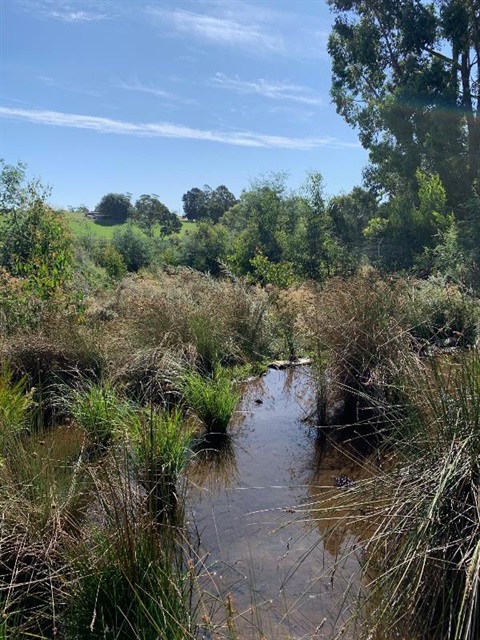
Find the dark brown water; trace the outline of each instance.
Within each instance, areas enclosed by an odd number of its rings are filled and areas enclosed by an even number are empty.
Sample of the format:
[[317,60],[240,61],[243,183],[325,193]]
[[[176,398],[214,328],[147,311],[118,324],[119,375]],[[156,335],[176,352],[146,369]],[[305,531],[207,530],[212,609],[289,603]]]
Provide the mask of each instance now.
[[[191,479],[195,487],[189,492],[190,520],[198,541],[199,564],[203,566],[201,611],[205,620],[204,638],[237,637],[242,639],[331,638],[341,630],[352,613],[359,585],[359,562],[355,539],[343,529],[330,530],[336,525],[333,520],[314,519],[306,507],[313,502],[320,504],[335,491],[332,475],[346,474],[354,478],[360,473],[356,464],[339,451],[325,453],[319,446],[315,431],[302,422],[312,410],[313,400],[308,367],[300,367],[284,371],[271,370],[263,377],[247,385],[236,423],[233,427],[233,440],[220,452],[205,453],[206,461],[199,460],[192,470]],[[351,630],[341,637],[354,636]]]

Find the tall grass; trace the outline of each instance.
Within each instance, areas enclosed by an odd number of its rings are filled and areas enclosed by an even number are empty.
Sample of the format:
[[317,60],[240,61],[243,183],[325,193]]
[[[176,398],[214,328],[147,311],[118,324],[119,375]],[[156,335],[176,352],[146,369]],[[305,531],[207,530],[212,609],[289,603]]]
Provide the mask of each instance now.
[[374,479],[357,485],[338,498],[343,507],[350,506],[348,521],[365,541],[364,571],[366,586],[361,612],[367,638],[416,638],[440,640],[474,640],[480,636],[480,441],[480,355],[476,349],[454,357],[432,358],[412,368],[401,390],[406,403],[391,430],[389,463],[387,471],[378,470]]
[[0,373],[0,461],[4,449],[23,429],[27,427],[31,418],[32,402],[32,393],[26,391],[26,382],[24,378],[17,382],[13,382],[11,372],[5,367]]
[[186,403],[200,421],[207,433],[215,433],[222,434],[227,432],[227,428],[240,397],[239,393],[233,388],[228,374],[222,367],[217,366],[211,376],[203,376],[199,373],[194,371],[185,372],[183,380],[183,391]]
[[135,418],[130,420],[127,427],[127,434],[133,454],[136,467],[141,481],[147,490],[149,497],[157,515],[161,515],[171,519],[175,517],[179,498],[179,483],[180,475],[185,468],[189,457],[192,434],[192,430],[185,422],[184,416],[178,411],[157,411],[153,410],[138,413]]
[[123,398],[119,394],[110,382],[98,383],[87,381],[83,384],[65,393],[66,403],[76,423],[84,429],[91,442],[95,447],[104,448],[110,443],[115,434],[121,430],[132,414],[132,409],[129,403]]
[[144,498],[139,487],[132,483],[131,472],[123,459],[114,456],[96,472],[98,524],[92,523],[83,543],[72,548],[75,558],[72,566],[76,575],[64,617],[68,640],[98,639],[133,640],[184,640],[191,637],[193,626],[189,601],[192,574],[187,565],[181,541],[181,531],[163,521],[159,524],[155,514],[144,509]]
[[316,371],[319,391],[318,410],[320,420],[334,424],[351,425],[360,439],[375,436],[383,430],[388,420],[389,407],[397,402],[394,381],[410,356],[412,340],[405,319],[403,285],[384,280],[375,272],[367,271],[347,280],[332,278],[319,293],[306,320],[306,328],[317,365]]

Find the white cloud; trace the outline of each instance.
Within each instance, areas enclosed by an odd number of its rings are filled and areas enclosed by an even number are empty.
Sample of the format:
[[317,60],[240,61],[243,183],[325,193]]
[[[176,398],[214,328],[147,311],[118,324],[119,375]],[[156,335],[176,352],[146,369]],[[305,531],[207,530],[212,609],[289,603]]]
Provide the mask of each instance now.
[[85,23],[94,22],[107,19],[111,16],[111,3],[104,0],[83,0],[80,2],[77,0],[18,0],[18,4],[25,10],[42,18],[57,20],[69,23]]
[[222,73],[216,73],[211,80],[212,84],[221,88],[232,90],[241,94],[256,94],[271,99],[281,101],[291,101],[303,104],[310,105],[320,106],[325,104],[323,99],[310,88],[305,86],[293,84],[288,82],[281,82],[269,81],[261,78],[255,81],[247,81],[241,80],[237,77],[231,78]]
[[278,148],[304,150],[322,147],[335,148],[347,148],[358,147],[358,143],[349,143],[343,142],[333,137],[317,137],[295,138],[283,136],[276,136],[244,131],[219,131],[198,129],[166,122],[152,123],[136,123],[100,117],[66,113],[55,111],[19,109],[14,108],[0,107],[0,114],[7,119],[19,120],[37,124],[75,128],[95,131],[99,133],[111,133],[144,137],[157,137],[209,141],[238,146],[249,147]]
[[192,12],[180,9],[169,11],[165,11],[150,7],[149,11],[171,25],[177,32],[184,33],[212,43],[233,48],[238,47],[248,50],[275,52],[284,52],[284,44],[281,37],[267,32],[264,27],[252,22],[241,22],[233,19]]
[[84,11],[73,11],[65,10],[63,11],[50,11],[47,15],[52,18],[58,19],[67,22],[90,22],[102,20],[107,17],[105,14],[88,12]]

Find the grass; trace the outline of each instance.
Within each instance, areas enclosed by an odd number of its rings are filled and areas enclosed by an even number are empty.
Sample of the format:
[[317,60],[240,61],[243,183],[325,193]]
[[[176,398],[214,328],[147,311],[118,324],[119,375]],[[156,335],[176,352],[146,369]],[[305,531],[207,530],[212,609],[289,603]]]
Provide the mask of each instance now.
[[97,521],[92,521],[85,530],[83,539],[71,547],[73,579],[71,583],[71,591],[64,614],[64,622],[67,640],[99,639],[182,640],[190,638],[193,625],[189,596],[193,575],[184,553],[181,523],[174,525],[159,520],[156,512],[146,508],[149,504],[140,486],[132,481],[134,470],[130,466],[129,458],[122,449],[118,449],[93,471],[96,494]]
[[128,422],[127,435],[133,454],[135,463],[140,479],[147,491],[157,517],[162,514],[171,520],[175,515],[179,499],[179,478],[187,463],[191,448],[192,429],[185,422],[184,416],[176,409],[170,412],[152,410],[138,413],[135,417]]
[[112,441],[113,437],[119,433],[132,414],[132,409],[127,401],[120,396],[111,383],[97,383],[88,381],[66,393],[67,404],[76,423],[84,429],[90,441],[95,447],[104,448]]
[[[112,239],[116,231],[122,231],[127,228],[127,223],[119,224],[103,224],[92,220],[88,218],[82,213],[68,213],[64,214],[69,227],[71,231],[75,236],[90,235],[109,240]],[[179,233],[180,237],[186,232],[194,228],[195,222],[182,220],[182,227]],[[139,227],[135,227],[139,234],[143,234],[143,232]],[[154,235],[158,236],[158,232]]]
[[215,433],[222,434],[226,433],[231,418],[241,395],[233,388],[228,374],[219,364],[210,376],[204,376],[195,371],[185,372],[183,382],[183,391],[186,403],[208,433]]
[[366,588],[359,603],[358,617],[362,622],[365,638],[398,638],[442,640],[474,640],[480,635],[480,512],[478,499],[480,488],[480,354],[475,350],[450,358],[433,358],[410,367],[401,390],[405,402],[392,427],[389,439],[386,470],[377,468],[374,479],[356,483],[350,490],[338,494],[336,507],[319,505],[316,518],[332,517],[335,511],[348,513],[337,526],[348,526],[364,543],[364,579]]

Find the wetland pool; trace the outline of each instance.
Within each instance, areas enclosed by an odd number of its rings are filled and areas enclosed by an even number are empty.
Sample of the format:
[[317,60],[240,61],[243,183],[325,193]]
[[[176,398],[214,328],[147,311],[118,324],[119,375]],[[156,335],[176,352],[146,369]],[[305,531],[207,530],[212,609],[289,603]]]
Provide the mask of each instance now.
[[[314,406],[313,385],[309,366],[282,370],[269,369],[265,375],[245,384],[244,394],[231,428],[232,436],[219,447],[208,447],[198,455],[191,468],[187,512],[192,536],[196,541],[197,563],[202,567],[199,583],[202,593],[200,611],[204,621],[203,638],[239,637],[243,640],[328,639],[341,632],[353,612],[361,586],[360,571],[361,547],[347,529],[335,526],[331,519],[314,518],[309,508],[314,503],[320,504],[335,492],[333,476],[343,474],[356,480],[363,471],[352,457],[338,448],[326,449],[320,445],[316,430],[305,421]],[[355,637],[350,626],[341,637]]]

